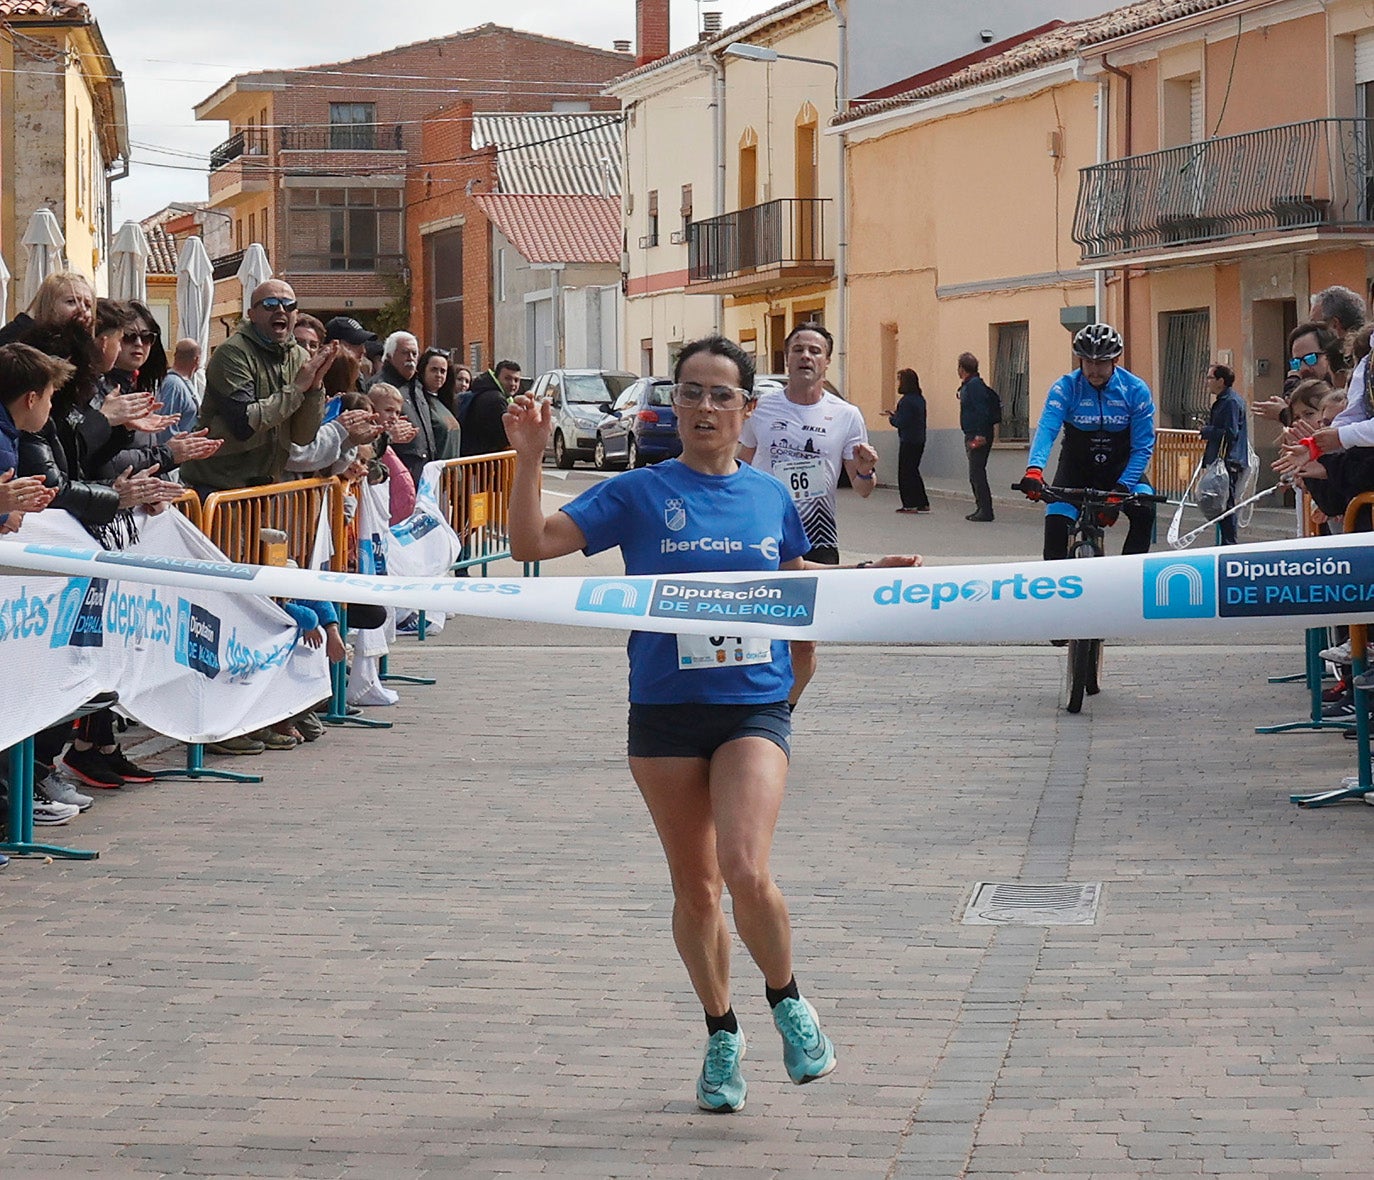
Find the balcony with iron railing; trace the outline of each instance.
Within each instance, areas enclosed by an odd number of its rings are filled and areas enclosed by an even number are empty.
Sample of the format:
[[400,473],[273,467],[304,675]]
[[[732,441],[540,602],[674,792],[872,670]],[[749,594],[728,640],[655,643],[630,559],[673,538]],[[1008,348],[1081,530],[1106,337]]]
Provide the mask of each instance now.
[[1374,231],[1374,120],[1331,117],[1221,137],[1103,163],[1082,170],[1072,238],[1081,246],[1083,261],[1180,253],[1192,248],[1249,239],[1290,236],[1296,232],[1331,236]]
[[245,251],[239,250],[228,254],[213,258],[211,262],[213,280],[218,281],[231,278],[236,276],[245,255]]
[[237,132],[210,152],[209,162],[212,172],[221,169],[243,156],[266,156],[268,147],[268,137],[266,129],[249,128]]
[[279,129],[279,149],[284,152],[297,151],[320,152],[398,152],[404,150],[402,125],[368,124],[342,124],[326,127],[283,127]]
[[810,283],[834,276],[834,259],[827,257],[825,217],[829,199],[779,199],[691,224],[689,232],[689,290],[699,293],[748,293]]

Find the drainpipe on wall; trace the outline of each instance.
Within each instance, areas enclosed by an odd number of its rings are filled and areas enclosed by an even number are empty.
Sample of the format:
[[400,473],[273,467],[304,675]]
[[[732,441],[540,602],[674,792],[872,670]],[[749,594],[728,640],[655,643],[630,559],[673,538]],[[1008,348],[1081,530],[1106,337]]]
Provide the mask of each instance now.
[[[1110,84],[1109,79],[1103,78],[1098,82],[1097,103],[1097,127],[1096,164],[1101,165],[1107,161],[1108,143]],[[1103,322],[1106,315],[1106,271],[1100,267],[1094,271],[1094,288],[1095,318],[1097,322]]]
[[[714,216],[719,217],[725,215],[727,164],[725,150],[726,103],[725,70],[724,62],[714,54],[709,52],[704,55],[702,67],[712,71],[712,94],[711,101],[715,171],[713,182]],[[715,295],[713,300],[714,333],[723,334],[724,295]]]
[[551,266],[552,314],[554,368],[563,368],[565,361],[565,332],[562,285],[563,264],[558,263]]
[[[835,335],[837,341],[840,378],[847,383],[848,321],[847,261],[847,205],[848,201],[846,135],[842,129],[838,136],[839,194],[837,217],[836,276],[838,303],[838,320]],[[838,37],[837,70],[837,113],[847,113],[849,103],[847,22],[837,0],[828,0],[828,6],[836,21]]]
[[[1132,153],[1132,118],[1133,114],[1132,91],[1132,75],[1112,65],[1103,56],[1101,65],[1109,73],[1122,79],[1124,88],[1122,113],[1124,130],[1123,145],[1123,157],[1129,157]],[[1121,318],[1120,329],[1125,336],[1129,328],[1130,318],[1130,278],[1128,266],[1123,266],[1121,274]],[[1103,151],[1104,163],[1108,150],[1104,143],[1110,130],[1104,128],[1102,135],[1104,142]]]

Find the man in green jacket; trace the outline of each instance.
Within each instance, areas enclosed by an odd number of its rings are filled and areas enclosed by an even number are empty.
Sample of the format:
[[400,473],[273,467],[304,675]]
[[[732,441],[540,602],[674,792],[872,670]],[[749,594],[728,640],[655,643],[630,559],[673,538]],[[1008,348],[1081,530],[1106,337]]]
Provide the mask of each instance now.
[[338,352],[338,342],[325,343],[312,358],[294,339],[297,302],[290,284],[273,278],[254,289],[248,315],[230,339],[215,349],[206,370],[206,387],[196,426],[209,429],[209,437],[226,440],[214,456],[182,464],[183,479],[204,496],[214,491],[272,484],[283,479],[291,444],[305,445],[313,441],[323,419],[325,396],[322,379]]

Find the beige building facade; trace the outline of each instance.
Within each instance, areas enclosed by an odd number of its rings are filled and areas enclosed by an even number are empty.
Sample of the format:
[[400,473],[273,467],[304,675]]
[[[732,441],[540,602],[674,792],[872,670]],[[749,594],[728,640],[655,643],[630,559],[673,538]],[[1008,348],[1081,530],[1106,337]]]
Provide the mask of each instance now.
[[[839,316],[836,273],[840,220],[840,152],[824,131],[836,111],[839,34],[832,10],[823,0],[804,0],[781,6],[617,79],[608,89],[625,106],[624,219],[624,365],[633,372],[668,373],[683,342],[718,329],[753,353],[760,373],[782,369],[782,340],[797,323],[817,318],[835,330]],[[776,60],[754,60],[732,54],[727,47],[741,43],[780,55]],[[842,385],[842,368],[835,367],[830,377]]]
[[[965,460],[958,420],[956,357],[968,350],[980,358],[982,376],[1003,396],[1004,418],[994,472],[1020,465],[1043,391],[1071,366],[1068,328],[1091,319],[1093,276],[1079,270],[1071,236],[1078,170],[1096,161],[1095,87],[1076,79],[1072,61],[1051,62],[1010,77],[996,75],[994,59],[899,100],[857,107],[846,122],[851,190],[849,273],[851,395],[874,427],[880,410],[895,406],[897,370],[911,367],[920,375],[928,406],[929,438],[924,469],[944,477],[963,473]],[[873,433],[891,471],[895,460],[895,434],[879,427]]]
[[126,174],[130,150],[124,84],[88,6],[59,0],[38,4],[16,0],[0,0],[0,40],[6,40],[0,84],[0,247],[15,278],[14,294],[21,290],[26,264],[21,242],[29,218],[40,206],[52,209],[65,238],[65,252],[71,268],[92,278],[98,292],[106,290],[111,223],[111,184]]
[[[1334,282],[1368,294],[1374,241],[1374,17],[1362,3],[1307,0],[1145,0],[1090,19],[1037,32],[913,91],[855,107],[835,121],[848,140],[851,207],[849,258],[851,390],[868,414],[891,403],[898,368],[920,372],[931,412],[926,469],[939,477],[964,471],[954,361],[965,348],[981,356],[984,376],[1003,395],[1004,421],[993,466],[993,483],[1018,476],[1049,385],[1073,366],[1068,332],[1095,317],[1120,326],[1128,344],[1123,362],[1154,389],[1160,427],[1193,429],[1210,405],[1201,381],[1214,360],[1232,365],[1245,396],[1279,393],[1287,363],[1286,332],[1307,314],[1311,295]],[[1273,446],[1273,430],[1262,426],[1255,434],[1262,458]],[[895,451],[895,437],[878,434],[879,446]]]

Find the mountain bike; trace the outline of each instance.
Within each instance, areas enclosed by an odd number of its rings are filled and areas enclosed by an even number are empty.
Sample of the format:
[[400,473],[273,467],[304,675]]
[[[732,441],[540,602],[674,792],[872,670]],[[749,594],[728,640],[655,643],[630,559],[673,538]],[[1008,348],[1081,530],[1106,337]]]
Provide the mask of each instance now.
[[[1124,493],[1085,488],[1068,488],[1045,484],[1041,497],[1043,503],[1066,503],[1077,507],[1077,515],[1070,532],[1068,555],[1075,559],[1104,556],[1106,525],[1099,522],[1099,514],[1109,508],[1108,500],[1113,499],[1112,509],[1136,503],[1163,503],[1168,497],[1146,493]],[[1067,659],[1060,701],[1062,707],[1069,713],[1080,713],[1085,697],[1100,693],[1103,652],[1103,639],[1067,639]],[[1022,491],[1021,484],[1016,484],[1012,490]]]

